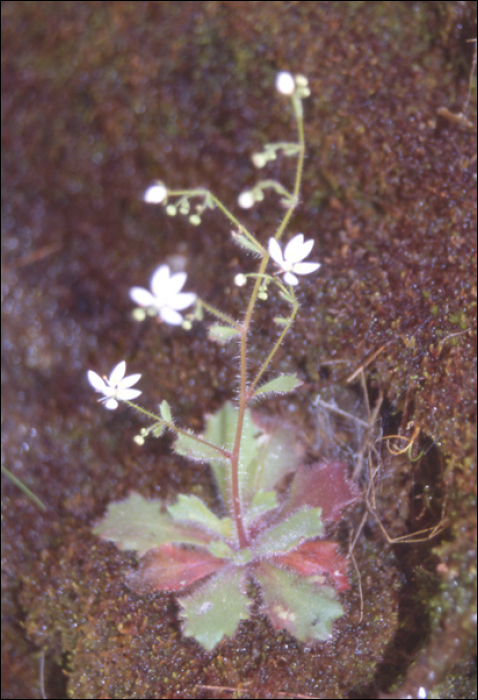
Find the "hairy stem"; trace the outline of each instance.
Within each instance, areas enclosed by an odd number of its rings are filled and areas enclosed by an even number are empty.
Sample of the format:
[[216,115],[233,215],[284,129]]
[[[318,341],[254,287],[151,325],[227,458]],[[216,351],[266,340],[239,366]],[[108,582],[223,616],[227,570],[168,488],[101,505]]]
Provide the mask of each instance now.
[[[235,439],[231,460],[231,482],[233,513],[237,529],[240,547],[245,548],[248,544],[248,538],[244,527],[239,489],[239,466],[240,448],[245,412],[250,395],[247,383],[247,340],[252,316],[264,273],[270,257],[267,251],[260,265],[240,333],[240,384],[238,416]],[[304,162],[305,146],[302,115],[302,106],[299,98],[295,94],[292,99],[298,129],[299,147],[293,199],[291,205],[287,210],[275,236],[277,240],[281,237],[299,201],[300,188]],[[295,308],[292,314],[290,323],[278,339],[280,344],[289,328],[297,309]],[[276,352],[278,345],[277,343],[272,350],[272,356]]]
[[256,376],[248,388],[248,398],[252,398],[256,386],[264,372],[268,367],[281,344],[285,336],[289,330],[294,320],[298,310],[298,304],[296,302],[288,322],[275,344]]

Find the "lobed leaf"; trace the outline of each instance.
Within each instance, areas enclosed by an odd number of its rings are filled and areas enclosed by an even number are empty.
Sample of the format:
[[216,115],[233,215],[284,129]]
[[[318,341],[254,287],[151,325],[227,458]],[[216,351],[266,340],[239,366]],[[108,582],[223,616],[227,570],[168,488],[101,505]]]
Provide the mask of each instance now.
[[[245,410],[239,457],[239,486],[241,499],[246,513],[258,491],[272,491],[283,477],[295,469],[299,459],[297,447],[283,428],[275,428],[270,432],[265,432],[255,421],[250,410]],[[180,454],[208,462],[212,469],[221,497],[225,503],[229,504],[231,489],[231,473],[230,460],[221,456],[214,446],[232,453],[236,432],[238,409],[228,401],[220,410],[207,418],[204,439],[209,445],[195,442],[190,434],[179,434],[174,449]]]
[[109,541],[115,542],[120,550],[136,550],[140,556],[150,549],[172,542],[186,544],[207,546],[211,539],[210,534],[200,528],[196,524],[190,525],[174,522],[169,514],[161,511],[162,503],[159,499],[149,501],[137,493],[132,493],[129,497],[122,501],[110,503],[105,516],[101,519],[92,532]]
[[[230,402],[226,402],[222,408],[207,419],[207,428],[205,432],[205,439],[211,443],[232,452],[236,434],[238,410]],[[244,418],[239,457],[240,467],[240,490],[243,503],[248,506],[243,494],[244,480],[248,473],[248,466],[258,454],[259,448],[257,441],[260,431],[254,425],[250,411],[246,410]],[[229,496],[231,489],[230,482],[231,472],[229,460],[218,459],[216,455],[210,462],[221,496],[225,503],[229,503]]]
[[243,495],[250,502],[259,491],[273,491],[285,476],[295,471],[301,456],[296,441],[290,439],[290,430],[274,423],[271,427],[266,424],[260,425],[255,417],[255,424],[264,432],[257,437],[257,444],[259,449],[256,459],[248,467],[247,479],[243,476],[244,485]]
[[246,520],[248,524],[252,523],[256,518],[265,513],[278,507],[277,495],[275,491],[269,491],[265,492],[259,489],[254,495],[246,515]]
[[275,553],[280,552],[285,552],[296,547],[305,539],[319,536],[322,534],[323,526],[321,519],[321,508],[305,508],[300,511],[291,515],[287,520],[283,520],[278,524],[266,530],[259,535],[254,543],[253,549],[256,556],[271,556]]
[[126,581],[128,586],[137,593],[146,593],[156,591],[178,591],[211,574],[216,572],[224,566],[226,562],[203,549],[198,550],[194,549],[185,550],[171,543],[166,543],[160,547],[149,550],[141,557],[139,569],[126,573]]
[[349,563],[348,559],[337,552],[337,544],[329,541],[310,542],[306,541],[293,550],[276,556],[270,560],[274,565],[291,569],[302,576],[309,577],[309,581],[319,584],[324,583],[323,575],[327,573],[334,581],[339,592],[350,588],[347,577]]
[[322,508],[322,517],[323,521],[337,520],[341,519],[341,512],[343,508],[354,503],[359,499],[360,493],[355,483],[347,477],[347,465],[338,461],[323,463],[319,463],[309,466],[299,465],[289,490],[289,495],[284,510],[284,514],[291,512],[304,505]]
[[244,570],[231,566],[227,569],[220,571],[191,594],[187,596],[178,598],[182,608],[181,616],[183,620],[182,630],[185,635],[192,637],[208,650],[212,650],[225,636],[232,636],[236,630],[240,621],[250,618],[249,608],[250,602],[245,592],[246,580]]
[[[210,553],[216,557],[224,559],[236,559],[237,554],[237,550],[233,550],[225,541],[221,540],[214,540],[208,545],[207,549]],[[238,551],[244,551],[243,549]]]
[[179,494],[177,500],[174,504],[167,507],[167,510],[174,520],[193,521],[208,529],[212,530],[222,537],[230,539],[234,533],[232,520],[229,518],[220,518],[207,507],[203,501],[196,496],[192,495]]
[[343,615],[343,609],[336,597],[334,589],[328,586],[317,586],[306,578],[291,572],[283,570],[267,562],[263,562],[258,565],[253,575],[262,588],[263,605],[262,612],[268,616],[275,630],[285,629],[302,642],[324,641],[331,636],[334,621]]

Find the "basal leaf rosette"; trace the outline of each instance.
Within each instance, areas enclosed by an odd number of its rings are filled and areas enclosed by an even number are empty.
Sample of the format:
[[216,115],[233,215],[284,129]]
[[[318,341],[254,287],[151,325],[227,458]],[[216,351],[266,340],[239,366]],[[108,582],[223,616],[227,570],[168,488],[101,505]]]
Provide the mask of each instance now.
[[[248,538],[248,546],[240,548],[232,517],[216,515],[198,496],[181,494],[174,504],[167,506],[159,499],[150,501],[135,492],[124,500],[110,505],[105,516],[94,529],[95,534],[115,543],[121,549],[135,550],[139,556],[139,567],[126,575],[127,586],[139,594],[161,591],[176,593],[180,605],[183,635],[192,637],[210,651],[225,637],[233,635],[239,624],[250,617],[249,582],[253,579],[261,589],[262,612],[276,630],[284,629],[303,642],[323,641],[331,635],[333,622],[344,613],[336,594],[349,588],[347,577],[348,561],[337,549],[337,545],[324,539],[324,522],[338,520],[344,507],[353,503],[359,497],[356,488],[347,478],[345,465],[339,462],[304,466],[298,463],[299,451],[290,445],[289,431],[280,426],[268,433],[247,411],[241,447],[241,495]],[[208,420],[203,438],[207,444],[228,451],[236,428],[237,412],[231,404],[227,404]],[[228,461],[212,448],[195,457],[205,462],[206,454],[226,509],[230,513]],[[287,496],[279,496],[277,486],[292,470],[294,474]],[[176,451],[189,454],[195,441],[178,437]]]

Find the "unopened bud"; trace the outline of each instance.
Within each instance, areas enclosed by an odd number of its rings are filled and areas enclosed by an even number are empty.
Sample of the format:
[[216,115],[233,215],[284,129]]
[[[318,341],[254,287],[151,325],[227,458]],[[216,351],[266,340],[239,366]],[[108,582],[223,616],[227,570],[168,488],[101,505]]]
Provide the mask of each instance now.
[[147,203],[154,204],[158,204],[162,202],[167,196],[167,189],[161,182],[157,181],[145,190],[143,197],[143,201]]
[[241,287],[243,286],[247,283],[247,279],[245,275],[241,273],[240,273],[236,275],[234,279],[234,284],[235,282],[236,286]]
[[296,83],[291,73],[283,71],[278,73],[276,77],[275,85],[277,90],[282,94],[287,95],[292,95],[295,91],[296,87]]
[[255,200],[250,191],[245,191],[239,195],[238,199],[238,203],[240,207],[246,209],[251,208],[254,204]]

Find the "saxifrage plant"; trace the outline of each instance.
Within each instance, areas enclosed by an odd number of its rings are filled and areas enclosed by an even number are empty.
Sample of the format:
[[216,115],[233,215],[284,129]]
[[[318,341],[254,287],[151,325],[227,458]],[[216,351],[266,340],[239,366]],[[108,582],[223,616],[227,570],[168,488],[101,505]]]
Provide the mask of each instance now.
[[[181,606],[182,631],[211,651],[224,637],[233,635],[239,623],[249,617],[255,589],[260,588],[261,610],[276,630],[285,629],[304,643],[325,640],[330,636],[334,621],[344,613],[336,593],[349,588],[347,577],[348,560],[338,552],[336,543],[324,539],[324,522],[339,520],[342,508],[356,501],[359,492],[346,475],[346,466],[338,461],[305,466],[287,427],[279,423],[269,430],[261,424],[260,414],[251,413],[250,403],[266,395],[294,391],[301,383],[295,374],[281,374],[264,383],[260,382],[295,319],[299,307],[295,292],[300,276],[317,272],[321,263],[305,261],[315,243],[298,233],[282,248],[279,242],[298,203],[305,152],[302,100],[310,94],[305,77],[283,72],[276,77],[277,90],[290,98],[298,129],[298,142],[267,144],[264,151],[253,155],[253,163],[261,169],[279,153],[296,158],[295,186],[291,193],[275,180],[264,180],[238,197],[239,205],[247,209],[263,199],[266,188],[278,192],[285,213],[275,234],[265,246],[213,195],[204,189],[172,191],[159,181],[147,189],[143,199],[150,204],[164,204],[169,215],[186,214],[193,225],[199,225],[204,210],[219,208],[234,225],[234,240],[260,260],[257,272],[236,275],[235,284],[243,287],[249,278],[254,279],[244,318],[238,321],[183,289],[187,278],[184,272],[173,273],[163,264],[153,274],[149,290],[134,286],[129,294],[138,307],[134,313],[138,321],[150,316],[187,330],[207,312],[220,320],[209,328],[210,338],[219,342],[233,341],[239,344],[239,394],[236,406],[228,402],[215,414],[207,417],[204,433],[199,435],[176,424],[168,401],[162,400],[157,415],[131,402],[142,393],[132,387],[141,379],[141,374],[126,375],[126,363],[122,360],[106,378],[90,370],[88,381],[100,393],[107,409],[113,410],[123,401],[154,421],[134,439],[141,445],[149,435],[158,437],[166,430],[175,435],[174,449],[178,454],[210,464],[223,510],[219,515],[194,495],[180,494],[176,502],[167,506],[160,500],[148,500],[135,492],[123,501],[110,504],[104,518],[95,526],[94,533],[124,549],[138,552],[139,568],[126,574],[127,585],[136,592],[174,591]],[[255,376],[250,378],[247,363],[251,321],[257,302],[266,301],[272,284],[290,307],[289,316],[274,318],[279,332],[266,359]],[[266,272],[271,258],[283,280]],[[179,313],[194,306],[186,317]]]

